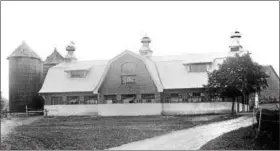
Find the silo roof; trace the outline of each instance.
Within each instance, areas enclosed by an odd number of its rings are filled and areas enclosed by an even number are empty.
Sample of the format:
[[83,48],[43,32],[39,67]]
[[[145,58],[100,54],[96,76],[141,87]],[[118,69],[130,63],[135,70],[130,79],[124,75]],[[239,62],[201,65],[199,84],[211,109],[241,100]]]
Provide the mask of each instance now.
[[14,57],[25,57],[36,58],[40,60],[42,60],[38,54],[34,51],[23,41],[14,51],[7,59]]
[[60,63],[64,61],[64,57],[56,50],[56,47],[54,51],[54,52],[46,58],[46,59],[44,63],[45,64],[56,64]]

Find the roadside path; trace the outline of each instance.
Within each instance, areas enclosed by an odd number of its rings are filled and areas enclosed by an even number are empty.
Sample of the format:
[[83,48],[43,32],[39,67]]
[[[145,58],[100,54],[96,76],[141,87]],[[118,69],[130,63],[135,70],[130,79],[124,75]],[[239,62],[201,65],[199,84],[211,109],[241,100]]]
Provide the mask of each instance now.
[[206,125],[194,127],[189,129],[177,131],[172,133],[152,138],[140,141],[138,141],[127,144],[122,145],[118,147],[111,148],[108,150],[197,150],[209,141],[223,134],[239,128],[248,126],[252,125],[253,119],[252,117],[247,116],[243,116],[236,119],[235,119],[219,122],[214,123]]
[[34,121],[42,118],[42,116],[36,117],[20,118],[3,119],[1,119],[1,141],[4,140],[8,133],[9,133],[16,127],[22,125],[30,124],[30,123],[34,122]]

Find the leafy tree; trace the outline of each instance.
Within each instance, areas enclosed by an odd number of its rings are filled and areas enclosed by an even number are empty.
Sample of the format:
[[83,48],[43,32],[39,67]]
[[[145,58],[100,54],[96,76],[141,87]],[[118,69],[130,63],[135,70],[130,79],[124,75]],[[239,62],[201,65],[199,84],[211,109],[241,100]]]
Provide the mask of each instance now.
[[4,109],[5,105],[5,103],[2,99],[1,97],[1,111]]
[[215,96],[232,98],[232,112],[234,112],[234,105],[235,101],[238,96],[242,96],[244,103],[247,97],[248,99],[249,94],[258,92],[267,87],[267,83],[266,79],[268,76],[261,70],[262,68],[260,65],[252,61],[249,53],[242,55],[237,54],[233,57],[227,57],[221,65],[220,63],[218,69],[208,73],[208,84],[205,86],[207,94],[211,97]]
[[39,110],[44,108],[44,98],[41,96],[37,94],[34,98],[33,96],[32,103],[31,107],[34,109]]
[[1,96],[1,111],[7,109],[8,105],[8,100],[5,98]]

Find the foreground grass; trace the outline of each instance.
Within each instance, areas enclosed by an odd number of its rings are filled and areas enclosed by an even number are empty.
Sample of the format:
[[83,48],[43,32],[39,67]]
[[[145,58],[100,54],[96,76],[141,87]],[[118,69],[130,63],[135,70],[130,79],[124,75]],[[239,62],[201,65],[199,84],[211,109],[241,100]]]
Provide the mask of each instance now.
[[1,150],[11,150],[13,149],[30,150],[34,149],[39,150],[46,149],[50,150],[57,149],[81,150],[96,149],[105,149],[122,145],[127,143],[157,136],[177,130],[185,129],[199,125],[240,117],[236,115],[204,115],[202,116],[151,116],[129,117],[80,117],[76,116],[70,117],[46,117],[31,124],[17,127],[5,140],[1,141]]
[[279,150],[280,148],[279,144],[279,140],[273,140],[269,139],[266,135],[260,135],[262,136],[256,138],[256,132],[257,131],[253,130],[252,126],[248,126],[248,127],[241,128],[230,132],[225,134],[210,141],[199,149],[204,150]]

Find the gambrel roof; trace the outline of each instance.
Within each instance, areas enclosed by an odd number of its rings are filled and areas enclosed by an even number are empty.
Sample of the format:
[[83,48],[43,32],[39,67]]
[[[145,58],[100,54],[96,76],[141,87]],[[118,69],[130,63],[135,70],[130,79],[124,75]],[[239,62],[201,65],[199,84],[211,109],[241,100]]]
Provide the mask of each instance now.
[[163,87],[161,83],[159,78],[160,78],[157,73],[156,67],[155,63],[147,58],[132,52],[127,50],[125,50],[125,51],[115,57],[109,61],[101,78],[96,86],[94,90],[94,93],[98,93],[97,92],[101,85],[107,73],[112,62],[117,59],[126,54],[131,54],[131,55],[136,57],[143,61],[147,68],[149,73],[153,80],[155,85],[156,85],[158,91],[161,92],[163,91]]
[[[93,90],[99,81],[103,73],[105,68],[108,61],[106,60],[96,60],[92,61],[81,61],[74,63],[68,64],[70,63],[61,63],[55,66],[50,68],[46,76],[45,80],[41,89],[38,93],[54,93],[75,92],[88,92],[93,91]],[[77,69],[87,70],[88,71],[88,75],[84,78],[70,78],[68,77],[68,73],[64,71],[78,70]],[[85,68],[85,67],[89,67],[90,68]]]
[[[125,54],[130,54],[133,56],[138,58],[144,62],[153,81],[156,86],[158,91],[161,92],[165,89],[173,89],[196,88],[202,88],[204,84],[207,84],[208,77],[206,72],[190,72],[186,69],[186,65],[194,63],[212,63],[211,69],[215,69],[217,67],[217,63],[219,62],[228,56],[232,56],[235,54],[230,52],[198,54],[185,54],[169,56],[152,56],[150,59],[130,51],[126,50],[120,54],[110,60],[77,61],[79,62],[67,63],[63,62],[51,68],[50,68],[43,85],[39,93],[49,93],[72,92],[86,92],[91,91],[96,94],[106,75],[111,63],[115,60],[121,56]],[[67,71],[77,71],[82,70],[88,71],[88,75],[84,78],[67,78]]]

